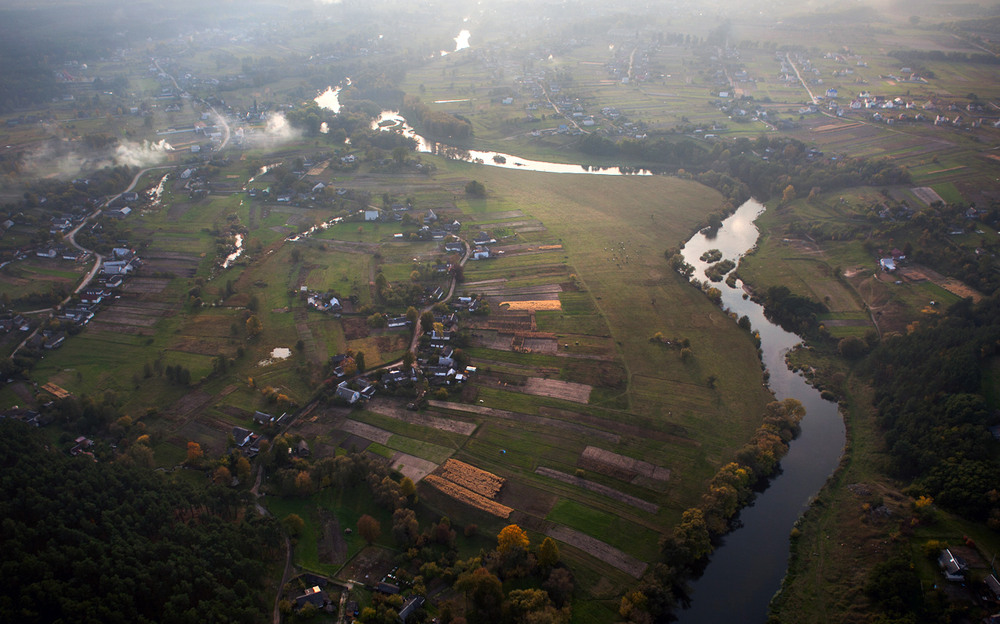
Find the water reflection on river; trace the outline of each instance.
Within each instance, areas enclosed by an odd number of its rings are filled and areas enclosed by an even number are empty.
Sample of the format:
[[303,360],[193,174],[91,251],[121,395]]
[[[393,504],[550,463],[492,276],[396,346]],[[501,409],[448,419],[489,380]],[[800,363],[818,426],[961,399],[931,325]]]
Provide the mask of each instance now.
[[538,161],[500,152],[471,150],[466,150],[430,141],[419,135],[398,112],[384,110],[372,123],[372,128],[387,131],[395,130],[416,141],[417,151],[425,153],[431,153],[458,160],[502,168],[555,173],[611,175],[652,175],[648,170],[616,167],[602,167]]
[[[802,377],[788,369],[784,359],[785,353],[800,342],[800,338],[770,323],[764,316],[762,306],[743,298],[743,284],[738,279],[735,288],[722,283],[714,284],[722,293],[723,306],[741,316],[748,316],[754,329],[760,332],[764,362],[770,374],[769,385],[779,400],[790,397],[800,400],[806,408],[801,435],[792,443],[789,452],[781,462],[782,471],[748,509],[743,510],[739,517],[741,527],[726,536],[723,543],[713,554],[704,575],[692,584],[692,607],[678,615],[681,624],[745,623],[756,624],[766,622],[768,603],[778,589],[787,568],[789,552],[788,536],[795,522],[838,464],[846,437],[844,422],[835,403],[823,399]],[[695,278],[704,281],[707,264],[699,259],[706,250],[719,249],[725,258],[736,261],[755,244],[759,234],[753,222],[765,207],[751,199],[730,216],[712,239],[699,232],[684,246],[683,256],[695,269]]]

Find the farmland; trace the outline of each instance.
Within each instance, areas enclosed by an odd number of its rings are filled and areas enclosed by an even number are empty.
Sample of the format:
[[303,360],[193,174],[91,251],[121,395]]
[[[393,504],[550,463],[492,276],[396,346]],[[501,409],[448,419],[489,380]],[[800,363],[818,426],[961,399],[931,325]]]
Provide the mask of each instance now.
[[[515,28],[485,8],[446,18],[399,5],[392,20],[325,3],[323,20],[275,19],[269,33],[239,25],[158,41],[141,39],[84,67],[67,58],[65,74],[100,75],[110,86],[61,85],[67,96],[8,114],[1,190],[12,222],[4,225],[0,284],[10,351],[30,333],[60,342],[28,345],[34,359],[0,389],[3,405],[51,409],[61,414],[54,440],[87,433],[124,449],[144,435],[153,467],[235,467],[242,428],[288,451],[260,451],[261,487],[272,515],[301,517],[293,563],[306,570],[344,578],[430,555],[386,530],[367,544],[354,530],[363,514],[400,533],[390,506],[405,498],[421,527],[440,527],[435,556],[447,545],[472,561],[508,523],[525,529],[533,547],[546,537],[556,540],[576,582],[573,622],[600,624],[619,618],[622,594],[655,576],[662,542],[703,499],[711,479],[754,437],[771,396],[753,335],[675,270],[670,257],[685,240],[754,194],[770,208],[756,222],[763,235],[735,272],[757,296],[778,285],[824,309],[815,318],[821,355],[796,350],[789,361],[851,401],[851,424],[873,436],[868,392],[832,351],[846,337],[866,342],[911,333],[963,300],[986,301],[996,287],[999,91],[995,64],[973,56],[993,46],[945,11],[922,6],[919,19],[871,9],[746,9],[732,22],[683,8],[669,15],[611,5],[571,16],[549,6]],[[556,174],[449,159],[369,128],[373,114],[420,95],[410,121],[430,137],[442,118],[468,133],[435,137],[457,146],[575,165],[633,168],[643,175]],[[893,484],[853,463],[824,497],[839,509],[810,515],[799,549],[823,551],[847,596],[851,561],[836,557],[816,535],[835,523],[858,528],[845,478],[872,481],[901,514],[907,501]],[[141,259],[84,321],[50,319],[48,309],[78,286],[99,250],[105,260],[118,253]],[[118,175],[130,178],[145,165],[129,210],[84,169],[109,158],[100,146],[143,153]],[[318,468],[350,461],[389,480],[344,484]],[[788,614],[819,584],[796,572],[778,612]],[[313,107],[315,92],[340,84],[341,113]],[[472,30],[472,49],[450,51],[456,25]],[[93,252],[73,261],[66,233],[79,225],[76,241]],[[883,539],[882,525],[862,531],[865,543]],[[192,463],[190,443],[197,443],[207,459]],[[415,492],[388,500],[409,479]],[[860,615],[849,606],[832,599],[829,608]],[[180,471],[178,478],[202,482],[200,473]],[[504,591],[532,584],[506,578]],[[857,460],[880,453],[864,443]],[[410,350],[420,375],[409,376]]]

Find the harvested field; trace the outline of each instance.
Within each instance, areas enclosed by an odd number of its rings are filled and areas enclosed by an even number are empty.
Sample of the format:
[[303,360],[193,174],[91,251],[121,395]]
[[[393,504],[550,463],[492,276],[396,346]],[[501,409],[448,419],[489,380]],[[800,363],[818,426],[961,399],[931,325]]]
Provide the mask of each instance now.
[[169,407],[164,414],[168,419],[182,419],[203,408],[216,397],[205,392],[197,391],[186,395]]
[[578,531],[559,525],[550,528],[546,534],[550,537],[580,549],[594,557],[638,579],[643,575],[649,565],[603,542]]
[[508,297],[512,295],[531,295],[535,294],[556,295],[564,290],[560,284],[547,284],[531,286],[511,287],[504,281],[483,285],[475,288],[476,292],[483,296],[489,296]]
[[354,340],[366,338],[369,334],[369,328],[364,318],[355,317],[344,317],[341,319],[344,335],[346,340]]
[[442,431],[468,436],[474,433],[478,424],[448,419],[406,410],[398,405],[394,405],[384,401],[380,400],[369,405],[368,409],[373,412],[408,423],[432,428]]
[[983,299],[982,294],[956,279],[944,276],[924,266],[918,265],[909,265],[897,268],[896,274],[902,277],[908,281],[917,282],[928,280],[962,298],[971,297],[975,303]]
[[132,277],[123,287],[123,292],[130,294],[157,294],[163,291],[169,283],[171,279],[163,278],[154,278]]
[[323,526],[323,534],[317,545],[319,561],[335,565],[343,565],[347,559],[348,549],[344,535],[337,518],[327,510],[320,509],[320,520]]
[[424,482],[429,484],[445,494],[455,499],[486,512],[504,519],[508,518],[513,509],[484,497],[457,484],[432,474],[424,477]]
[[534,337],[524,337],[520,348],[525,352],[537,353],[556,354],[558,351],[558,343],[554,338]]
[[561,303],[558,299],[553,300],[538,300],[516,301],[501,301],[500,306],[507,306],[507,310],[562,310]]
[[512,350],[514,334],[511,332],[503,332],[488,330],[483,330],[472,333],[472,345],[497,350],[508,351]]
[[338,427],[343,431],[385,445],[393,434],[390,432],[355,420],[347,419]]
[[112,333],[127,335],[152,336],[155,332],[151,329],[144,329],[140,327],[128,325],[122,325],[104,322],[100,320],[94,320],[89,325],[90,331]]
[[639,509],[655,514],[659,512],[659,506],[655,504],[624,493],[599,483],[544,467],[539,467],[534,471],[540,475],[555,479],[565,483],[586,489]]
[[[536,329],[534,310],[499,309],[492,312],[489,317],[485,322],[485,328],[500,331],[514,332],[515,331],[532,331]],[[471,322],[469,326],[474,326]]]
[[552,379],[545,379],[533,377],[527,379],[521,390],[525,393],[540,396],[556,398],[578,403],[588,403],[592,387],[588,385]]
[[118,324],[145,327],[149,327],[155,324],[160,318],[162,313],[158,312],[154,312],[144,315],[145,314],[129,313],[136,310],[128,310],[119,308],[119,306],[112,306],[110,310],[101,315],[100,320],[105,323]]
[[587,446],[581,455],[578,465],[583,468],[591,470],[626,481],[633,481],[638,475],[658,481],[667,481],[670,477],[670,470],[653,464],[592,446]]
[[351,452],[362,451],[370,445],[372,441],[357,435],[351,434],[340,442],[339,446]]
[[494,499],[506,480],[489,472],[457,460],[449,459],[441,468],[440,475],[444,478],[487,498]]
[[913,194],[924,203],[928,205],[934,202],[943,202],[943,200],[938,193],[929,187],[916,187],[910,189]]
[[401,452],[397,452],[390,460],[390,464],[394,469],[410,479],[416,484],[439,466],[436,463]]
[[170,273],[180,277],[194,277],[201,259],[195,256],[180,253],[160,252],[152,255],[144,255],[144,260],[148,269],[152,271]]
[[483,223],[489,221],[496,221],[508,219],[516,219],[524,216],[522,210],[514,210],[510,211],[501,211],[481,213],[474,215],[474,223]]

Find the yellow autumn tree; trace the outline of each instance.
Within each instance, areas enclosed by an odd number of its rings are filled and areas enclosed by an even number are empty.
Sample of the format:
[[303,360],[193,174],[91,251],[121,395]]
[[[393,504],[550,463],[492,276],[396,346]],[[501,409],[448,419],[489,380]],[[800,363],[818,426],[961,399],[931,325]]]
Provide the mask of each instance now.
[[525,531],[515,524],[511,524],[503,528],[498,535],[498,545],[497,550],[501,553],[507,553],[516,550],[526,550],[529,545],[529,539]]

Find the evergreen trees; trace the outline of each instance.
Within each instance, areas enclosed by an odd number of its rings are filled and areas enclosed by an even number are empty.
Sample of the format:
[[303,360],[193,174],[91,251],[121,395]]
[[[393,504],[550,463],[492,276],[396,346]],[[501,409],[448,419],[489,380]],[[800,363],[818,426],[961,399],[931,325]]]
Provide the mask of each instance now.
[[0,546],[4,553],[0,591],[0,621],[28,623],[62,621],[108,622],[260,622],[269,615],[262,585],[267,560],[276,556],[281,536],[272,520],[258,515],[236,491],[220,488],[197,489],[154,472],[121,463],[96,463],[89,457],[73,458],[47,450],[42,436],[20,423],[0,420],[0,515],[3,519]]

